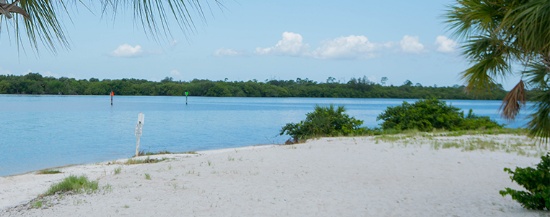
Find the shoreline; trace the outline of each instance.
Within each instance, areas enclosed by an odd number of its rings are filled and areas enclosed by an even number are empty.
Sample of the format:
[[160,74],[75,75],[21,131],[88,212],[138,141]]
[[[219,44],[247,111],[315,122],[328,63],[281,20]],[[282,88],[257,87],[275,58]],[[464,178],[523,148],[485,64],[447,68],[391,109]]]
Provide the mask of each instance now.
[[[88,162],[80,163],[73,163],[56,166],[48,167],[41,169],[36,169],[18,173],[6,175],[0,175],[0,178],[4,178],[8,177],[24,175],[36,173],[40,171],[54,169],[59,169],[67,167],[86,165],[93,164],[97,164],[110,162],[130,159],[135,157],[129,157],[127,158],[121,158],[113,160],[104,160]],[[278,144],[261,143],[257,144],[244,146],[237,146],[233,148],[229,147],[230,148],[222,148],[202,149],[189,151],[179,152],[170,152],[170,154],[187,154],[192,152],[201,153],[207,153],[213,151],[213,152],[225,150],[230,150],[250,147],[267,146],[271,146],[284,145],[284,143]],[[170,155],[168,154],[156,154],[154,155],[149,155],[149,156]],[[148,156],[146,155],[143,155],[138,157]],[[142,151],[147,151],[146,149]],[[165,151],[162,150],[158,152]]]
[[[115,215],[159,216],[178,215],[209,216],[255,216],[259,215],[278,216],[312,216],[359,216],[371,215],[386,216],[538,216],[545,212],[527,211],[509,197],[501,197],[497,191],[506,187],[521,188],[510,181],[508,174],[503,171],[504,166],[510,168],[532,166],[541,160],[537,157],[522,156],[516,153],[482,150],[465,151],[454,147],[436,149],[430,142],[441,142],[440,138],[405,138],[400,141],[386,141],[372,137],[340,137],[314,139],[301,144],[291,145],[265,145],[202,151],[195,155],[185,154],[175,154],[144,156],[138,158],[169,158],[158,163],[126,165],[112,163],[127,161],[122,159],[91,164],[67,166],[59,168],[64,173],[49,175],[37,175],[36,171],[20,175],[0,177],[0,216],[66,216],[85,215],[100,216]],[[100,188],[98,192],[91,194],[66,195],[61,198],[47,198],[44,207],[28,209],[30,201],[46,191],[51,185],[70,175],[85,175],[91,180],[98,180]],[[525,140],[524,136],[509,135],[471,136],[462,136],[467,139],[486,138],[499,141]],[[113,172],[119,167],[120,174]]]

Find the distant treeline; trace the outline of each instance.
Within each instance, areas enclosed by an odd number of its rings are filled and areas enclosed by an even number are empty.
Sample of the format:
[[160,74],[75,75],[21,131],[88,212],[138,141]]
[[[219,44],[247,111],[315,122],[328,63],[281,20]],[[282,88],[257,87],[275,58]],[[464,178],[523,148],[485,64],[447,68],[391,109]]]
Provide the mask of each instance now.
[[0,75],[0,94],[32,94],[77,95],[106,95],[113,91],[118,95],[181,96],[188,92],[190,96],[241,97],[323,97],[346,98],[424,98],[433,97],[441,99],[502,99],[506,94],[501,85],[496,85],[483,93],[467,94],[464,90],[464,86],[455,85],[450,87],[424,86],[418,83],[414,84],[408,80],[400,86],[384,85],[370,81],[366,77],[360,78],[353,78],[345,83],[336,81],[333,77],[328,78],[326,82],[317,82],[309,79],[283,80],[268,80],[261,82],[256,80],[244,81],[214,81],[199,79],[195,79],[191,81],[174,81],[171,77],[167,77],[160,82],[156,82],[139,79],[122,79],[114,80],[106,79],[100,80],[96,78],[84,79],[45,77],[38,73],[30,73],[26,75]]

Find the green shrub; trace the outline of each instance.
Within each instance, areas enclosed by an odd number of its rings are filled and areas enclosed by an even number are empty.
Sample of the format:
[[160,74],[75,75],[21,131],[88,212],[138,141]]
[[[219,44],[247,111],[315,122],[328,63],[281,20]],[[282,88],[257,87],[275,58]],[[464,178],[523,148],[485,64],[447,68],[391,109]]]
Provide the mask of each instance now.
[[396,130],[400,131],[414,129],[425,132],[435,130],[433,129],[456,130],[470,130],[479,129],[502,128],[502,126],[486,117],[480,117],[473,114],[471,110],[466,118],[459,108],[447,105],[445,102],[437,99],[423,99],[411,104],[405,101],[401,106],[389,107],[381,114],[377,118],[377,120],[383,120],[381,126],[383,130]]
[[470,109],[468,114],[464,119],[461,124],[460,127],[461,130],[467,130],[488,129],[501,129],[503,126],[490,119],[488,116],[478,116],[474,114],[473,113],[472,109]]
[[83,191],[88,192],[92,192],[97,190],[98,186],[98,182],[96,181],[89,181],[87,177],[86,176],[82,176],[76,177],[78,176],[71,175],[63,180],[62,182],[52,185],[44,195],[44,196],[53,195],[57,193],[74,192],[79,193]]
[[508,168],[504,168],[505,171],[512,175],[510,178],[517,183],[525,188],[528,191],[520,191],[506,188],[499,193],[503,196],[510,195],[515,200],[522,204],[523,207],[528,209],[545,210],[543,209],[550,210],[550,155],[549,154],[541,157],[541,162],[537,164],[536,169],[530,167],[522,168],[517,167],[514,172]]
[[286,134],[292,137],[294,143],[309,139],[310,138],[326,136],[341,136],[356,135],[366,133],[365,129],[359,127],[363,124],[363,121],[354,118],[345,113],[345,109],[342,105],[335,108],[333,104],[328,107],[323,107],[316,105],[313,112],[306,114],[306,119],[297,123],[288,123],[280,130],[280,135]]

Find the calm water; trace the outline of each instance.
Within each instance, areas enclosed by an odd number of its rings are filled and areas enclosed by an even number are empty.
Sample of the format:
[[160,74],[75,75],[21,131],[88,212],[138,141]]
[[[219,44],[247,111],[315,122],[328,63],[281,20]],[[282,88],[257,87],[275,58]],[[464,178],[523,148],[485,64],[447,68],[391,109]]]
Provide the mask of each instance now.
[[[279,131],[286,123],[299,121],[305,118],[305,114],[312,111],[315,105],[344,105],[350,115],[365,121],[365,127],[377,127],[376,117],[389,106],[401,105],[403,99],[348,99],[314,98],[225,98],[189,97],[187,106],[183,97],[115,96],[114,106],[110,106],[108,96],[38,96],[0,95],[0,176],[17,174],[40,169],[65,165],[96,162],[131,157],[135,151],[135,141],[134,130],[139,112],[144,112],[145,119],[141,141],[141,150],[152,151],[166,150],[176,152],[237,147],[261,144],[283,143],[288,137],[278,135]],[[499,101],[448,100],[447,103],[465,110],[473,109],[475,114],[488,116],[502,123],[507,123],[498,116]],[[525,123],[524,115],[520,114],[518,121],[506,124],[512,128],[522,127]]]

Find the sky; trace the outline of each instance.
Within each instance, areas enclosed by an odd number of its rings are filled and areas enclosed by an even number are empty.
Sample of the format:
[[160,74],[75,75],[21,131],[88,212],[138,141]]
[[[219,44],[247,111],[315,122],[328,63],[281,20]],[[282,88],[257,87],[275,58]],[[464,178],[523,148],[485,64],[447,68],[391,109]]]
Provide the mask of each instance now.
[[[343,83],[353,78],[367,78],[371,81],[380,83],[383,76],[388,78],[387,84],[401,85],[407,80],[427,86],[450,86],[464,83],[459,74],[470,65],[461,55],[460,49],[461,43],[452,37],[443,17],[449,5],[455,4],[455,0],[425,0],[421,1],[399,0],[380,1],[366,0],[346,0],[334,1],[300,0],[257,1],[247,0],[222,0],[223,8],[211,4],[211,10],[206,11],[206,20],[195,19],[195,30],[182,32],[176,24],[170,26],[172,34],[168,37],[154,38],[145,33],[139,22],[134,20],[132,10],[110,16],[102,16],[98,6],[90,5],[92,12],[80,6],[71,7],[71,15],[62,19],[70,44],[70,49],[59,49],[56,54],[42,47],[37,53],[24,41],[22,49],[17,46],[13,37],[4,28],[0,29],[0,74],[24,75],[31,72],[53,77],[113,79],[132,78],[159,81],[167,77],[183,81],[198,79],[239,81],[258,80],[293,80],[297,78],[325,82],[330,76]],[[507,80],[497,80],[508,90],[518,81],[514,77]],[[3,27],[14,20],[2,19]]]

